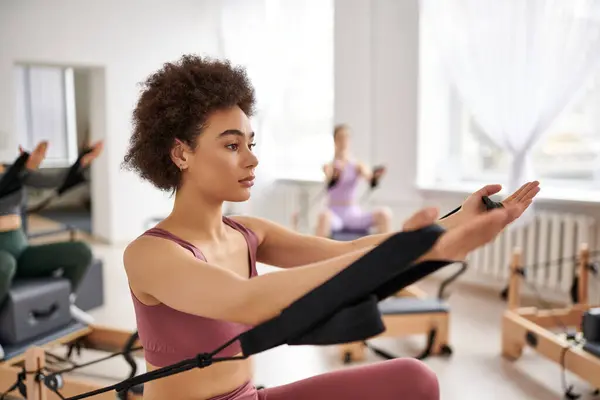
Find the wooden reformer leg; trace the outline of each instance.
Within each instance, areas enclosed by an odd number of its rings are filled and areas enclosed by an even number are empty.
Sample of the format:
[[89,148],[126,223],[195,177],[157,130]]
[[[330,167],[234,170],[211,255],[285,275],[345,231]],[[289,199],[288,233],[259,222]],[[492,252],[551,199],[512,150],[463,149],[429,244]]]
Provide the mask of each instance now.
[[521,269],[522,265],[521,260],[521,248],[515,248],[513,252],[510,268],[510,275],[508,295],[508,309],[503,317],[502,326],[502,354],[506,359],[516,360],[521,356],[525,345],[525,338],[512,335],[511,322],[506,314],[514,312],[519,308],[520,302],[520,290],[523,277]]

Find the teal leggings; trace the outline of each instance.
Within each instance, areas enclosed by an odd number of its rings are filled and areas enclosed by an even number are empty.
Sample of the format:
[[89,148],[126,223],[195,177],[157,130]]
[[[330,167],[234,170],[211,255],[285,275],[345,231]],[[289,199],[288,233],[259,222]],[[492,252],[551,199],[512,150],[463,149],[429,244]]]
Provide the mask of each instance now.
[[91,263],[93,255],[87,243],[77,241],[69,242],[61,242],[30,246],[23,231],[19,229],[0,233],[0,304],[3,302],[14,278],[51,277],[61,269],[63,276],[71,282],[72,292],[76,290]]

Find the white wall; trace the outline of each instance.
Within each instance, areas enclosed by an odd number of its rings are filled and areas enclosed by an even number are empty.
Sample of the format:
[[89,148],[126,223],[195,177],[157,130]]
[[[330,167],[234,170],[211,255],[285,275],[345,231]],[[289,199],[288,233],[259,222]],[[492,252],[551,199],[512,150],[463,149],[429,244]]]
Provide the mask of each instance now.
[[357,155],[372,164],[384,163],[387,167],[388,173],[380,188],[373,196],[373,204],[390,206],[395,213],[395,225],[399,226],[406,216],[421,206],[421,197],[415,186],[417,159],[417,117],[419,41],[418,0],[336,0],[335,6],[335,121],[349,123],[353,128],[353,136]]
[[120,168],[131,131],[131,113],[139,92],[137,84],[166,61],[178,58],[184,53],[214,53],[216,42],[215,2],[204,0],[138,0],[120,1],[114,0],[96,1],[56,0],[51,2],[40,0],[5,0],[0,3],[0,158],[4,160],[13,158],[17,147],[13,76],[12,68],[15,62],[28,62],[97,67],[92,79],[92,139],[105,138],[105,152],[93,167],[94,233],[112,242],[126,241],[141,233],[146,217],[167,213],[172,202],[169,198]]
[[87,144],[87,139],[88,131],[90,128],[90,108],[91,104],[90,99],[91,81],[91,74],[92,72],[86,69],[74,69],[74,88],[76,115],[77,137],[78,148],[81,148]]

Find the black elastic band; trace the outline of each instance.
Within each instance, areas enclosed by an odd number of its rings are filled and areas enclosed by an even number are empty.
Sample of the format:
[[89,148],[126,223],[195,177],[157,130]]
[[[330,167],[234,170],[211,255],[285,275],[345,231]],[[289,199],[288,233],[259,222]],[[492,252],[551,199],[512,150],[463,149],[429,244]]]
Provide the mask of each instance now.
[[14,163],[9,166],[2,176],[0,180],[0,198],[4,197],[13,193],[19,190],[23,187],[22,178],[25,171],[25,165],[29,157],[29,153],[22,153],[15,161]]
[[[487,196],[482,196],[482,201],[486,208],[486,212],[492,210],[496,208],[502,208],[504,207],[502,203],[500,202],[496,202],[492,200]],[[462,207],[463,206],[459,206],[442,217],[439,219],[444,219],[454,214],[459,211]]]
[[370,181],[370,187],[371,189],[375,189],[378,186],[380,178],[377,175],[378,172],[384,170],[385,167],[383,166],[375,166],[373,169],[372,177]]

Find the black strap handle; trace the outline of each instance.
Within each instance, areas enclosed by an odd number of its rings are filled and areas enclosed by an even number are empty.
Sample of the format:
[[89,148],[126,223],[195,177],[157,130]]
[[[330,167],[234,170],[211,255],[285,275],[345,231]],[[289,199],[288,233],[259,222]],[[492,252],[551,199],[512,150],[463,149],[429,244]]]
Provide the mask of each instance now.
[[370,181],[370,185],[371,189],[375,189],[378,185],[381,177],[380,174],[385,170],[385,166],[381,165],[380,166],[376,166],[374,167],[372,177]]

